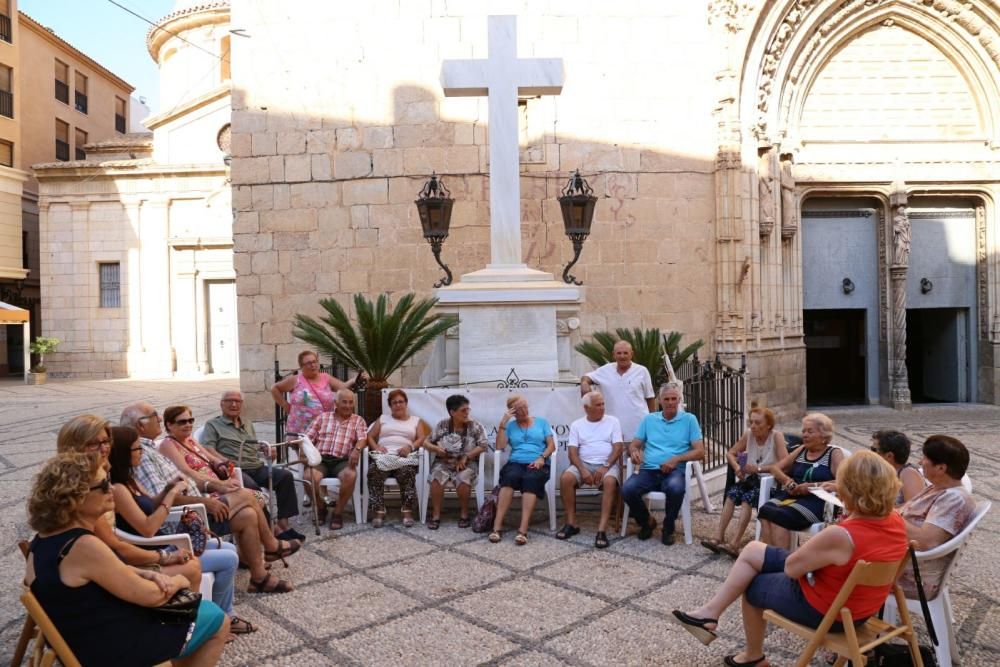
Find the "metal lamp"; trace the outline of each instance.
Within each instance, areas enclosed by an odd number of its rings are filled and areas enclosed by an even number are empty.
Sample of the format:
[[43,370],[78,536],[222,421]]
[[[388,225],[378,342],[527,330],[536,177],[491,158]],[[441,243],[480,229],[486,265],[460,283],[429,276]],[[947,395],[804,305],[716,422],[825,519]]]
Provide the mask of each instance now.
[[593,190],[577,170],[564,187],[558,200],[560,204],[566,236],[572,241],[574,250],[574,257],[564,269],[562,278],[564,282],[581,286],[581,281],[569,274],[569,270],[578,260],[582,251],[583,244],[591,230],[597,197],[593,195]]
[[434,284],[435,288],[450,285],[452,281],[452,273],[447,265],[443,263],[440,258],[441,248],[449,233],[451,214],[454,201],[450,196],[450,192],[435,173],[421,190],[415,203],[419,213],[424,238],[430,243],[435,260],[445,272],[446,276]]

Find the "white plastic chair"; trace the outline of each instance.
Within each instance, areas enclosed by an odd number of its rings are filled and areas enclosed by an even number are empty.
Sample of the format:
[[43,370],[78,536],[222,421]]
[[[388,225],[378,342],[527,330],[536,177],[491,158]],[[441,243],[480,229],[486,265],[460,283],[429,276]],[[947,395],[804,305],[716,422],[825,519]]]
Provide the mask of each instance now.
[[[151,536],[147,538],[116,528],[113,533],[122,541],[145,548],[160,548],[172,545],[178,549],[186,549],[193,554],[192,542],[189,535],[185,533],[177,533]],[[197,513],[205,526],[208,526],[208,518],[205,506],[201,503],[172,507],[164,523],[178,523],[184,510],[191,509]],[[203,572],[199,590],[205,599],[212,600],[212,590],[214,583],[214,572]]]
[[[707,511],[712,512],[713,506],[709,500],[702,473],[702,464],[697,461],[688,461],[685,467],[685,492],[680,511],[680,515],[684,530],[685,544],[693,544],[692,525],[690,503],[690,489],[693,478],[698,482],[703,502]],[[666,495],[658,491],[652,491],[642,496],[650,510],[665,510]],[[626,537],[628,528],[629,508],[626,503],[623,511],[620,535]],[[626,456],[626,473],[623,485],[635,472],[634,464],[630,457]]]
[[[356,523],[361,524],[365,523],[365,509],[362,503],[362,471],[358,469],[352,499]],[[341,484],[340,479],[336,477],[326,477],[321,480],[320,484],[322,488],[326,489],[326,494],[335,500],[339,496]],[[362,459],[367,459],[367,446],[361,453]],[[324,502],[321,497],[320,502]]]
[[[422,447],[420,451],[423,476],[418,487],[418,497],[421,497],[421,508],[420,519],[421,523],[426,523],[426,516],[429,503],[430,488],[433,481],[430,474],[434,460],[435,455]],[[478,456],[478,473],[474,490],[476,498],[477,510],[482,507],[485,500],[485,462],[488,452],[484,451]]]
[[[939,642],[935,650],[939,667],[951,667],[953,661],[959,660],[958,644],[955,637],[955,622],[948,587],[948,580],[973,530],[991,508],[991,501],[979,501],[973,515],[966,526],[950,540],[939,546],[929,550],[916,552],[918,564],[954,553],[943,574],[940,586],[935,597],[927,600],[930,613]],[[895,600],[891,595],[886,602],[884,615],[887,622],[894,623],[898,614]],[[910,612],[923,618],[919,599],[906,598],[906,605]]]
[[[554,453],[550,460],[550,473],[549,478],[545,485],[545,489],[549,518],[550,530],[555,531],[557,522],[556,503],[557,484],[558,474],[557,456]],[[510,451],[510,446],[502,450],[494,450],[493,482],[495,487],[499,485],[499,480],[500,470],[509,457]],[[521,494],[515,491],[515,497]]]
[[[425,496],[422,492],[425,485],[425,479],[427,472],[425,461],[424,451],[421,447],[418,457],[419,462],[415,485],[418,507],[418,515],[422,517],[426,514],[425,501]],[[367,446],[362,453],[361,467],[362,483],[362,521],[367,523],[370,491],[367,479],[371,458],[368,454]],[[384,483],[385,488],[394,487],[401,495],[401,491],[398,481],[393,477],[387,477]]]

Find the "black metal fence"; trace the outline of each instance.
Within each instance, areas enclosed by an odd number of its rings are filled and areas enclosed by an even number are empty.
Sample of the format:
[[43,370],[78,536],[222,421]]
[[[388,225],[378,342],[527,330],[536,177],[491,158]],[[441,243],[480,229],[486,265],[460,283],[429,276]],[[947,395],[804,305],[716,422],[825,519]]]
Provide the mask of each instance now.
[[738,440],[746,426],[746,378],[747,372],[745,355],[739,370],[723,364],[717,354],[715,362],[702,362],[696,356],[676,370],[677,377],[684,382],[684,399],[686,410],[697,417],[703,433],[706,450],[704,465],[706,471],[720,468],[726,465],[726,452]]

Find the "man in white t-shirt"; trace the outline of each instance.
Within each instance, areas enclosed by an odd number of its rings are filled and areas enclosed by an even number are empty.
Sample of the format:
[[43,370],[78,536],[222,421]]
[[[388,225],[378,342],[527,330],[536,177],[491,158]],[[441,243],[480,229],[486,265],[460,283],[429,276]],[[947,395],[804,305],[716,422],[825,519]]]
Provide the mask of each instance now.
[[650,413],[656,411],[655,394],[649,370],[640,364],[633,363],[633,348],[629,342],[622,340],[616,343],[613,349],[615,360],[583,376],[581,380],[581,394],[584,395],[593,389],[593,384],[598,384],[607,402],[607,412],[616,417],[620,421],[625,442],[630,442],[643,418]]
[[603,493],[600,519],[594,545],[599,548],[610,546],[606,531],[610,514],[614,506],[620,479],[620,456],[624,446],[624,441],[620,424],[616,417],[605,414],[605,399],[598,391],[591,391],[583,396],[582,401],[586,417],[578,419],[571,424],[568,443],[568,456],[571,464],[562,475],[560,481],[560,490],[565,513],[565,524],[556,535],[557,539],[566,539],[580,532],[576,522],[575,507],[576,489],[582,485],[599,487]]

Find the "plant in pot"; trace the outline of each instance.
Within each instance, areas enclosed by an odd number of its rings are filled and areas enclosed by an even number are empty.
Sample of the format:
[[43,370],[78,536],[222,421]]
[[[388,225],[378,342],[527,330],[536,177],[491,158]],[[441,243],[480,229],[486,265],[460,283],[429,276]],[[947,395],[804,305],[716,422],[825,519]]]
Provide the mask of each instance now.
[[29,349],[32,354],[37,354],[39,358],[39,362],[29,369],[31,379],[33,384],[44,384],[47,377],[47,369],[44,364],[44,355],[55,351],[61,341],[56,338],[39,336],[30,344]]
[[366,372],[369,378],[365,390],[362,413],[369,422],[381,415],[381,390],[389,385],[389,377],[415,355],[457,322],[452,317],[430,313],[437,302],[436,298],[417,299],[413,293],[402,295],[394,307],[390,308],[387,294],[381,294],[374,303],[360,294],[355,294],[353,298],[357,319],[355,324],[338,301],[328,298],[319,301],[326,314],[318,320],[307,315],[296,314],[293,333],[297,338],[313,345],[322,354],[328,355],[332,360]]
[[666,380],[666,371],[663,361],[663,354],[667,353],[675,370],[691,357],[705,343],[700,339],[682,348],[681,343],[683,335],[676,331],[670,331],[665,335],[657,328],[644,329],[638,328],[631,329],[619,328],[615,332],[599,331],[592,335],[593,340],[580,343],[575,346],[576,350],[598,366],[614,361],[613,347],[620,340],[625,340],[633,346],[633,362],[646,367],[650,372],[654,385],[658,385]]

